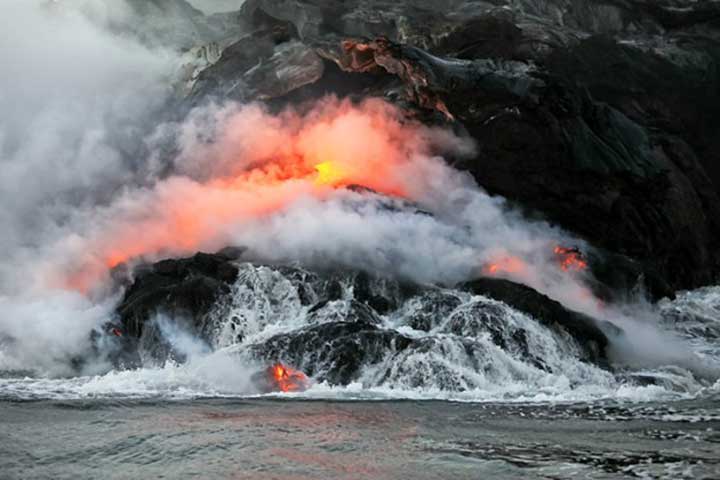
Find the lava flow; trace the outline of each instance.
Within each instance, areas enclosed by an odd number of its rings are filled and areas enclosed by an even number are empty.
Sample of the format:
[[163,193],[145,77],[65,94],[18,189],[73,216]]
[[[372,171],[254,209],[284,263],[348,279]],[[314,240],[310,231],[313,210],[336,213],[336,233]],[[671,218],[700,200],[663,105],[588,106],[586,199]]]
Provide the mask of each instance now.
[[[518,256],[510,255],[500,256],[483,266],[483,274],[488,276],[511,275],[520,275],[527,271],[528,267],[527,263]],[[588,269],[588,263],[580,250],[575,247],[571,248],[559,246],[556,246],[553,251],[558,261],[559,268],[566,272],[577,271],[582,271]]]
[[291,368],[281,363],[277,363],[267,368],[265,372],[265,378],[261,379],[261,385],[257,385],[265,392],[301,392],[306,390],[309,386],[309,379],[303,372]]
[[283,392],[302,391],[306,390],[308,386],[308,378],[304,373],[281,364],[277,364],[272,367],[274,380],[279,390]]

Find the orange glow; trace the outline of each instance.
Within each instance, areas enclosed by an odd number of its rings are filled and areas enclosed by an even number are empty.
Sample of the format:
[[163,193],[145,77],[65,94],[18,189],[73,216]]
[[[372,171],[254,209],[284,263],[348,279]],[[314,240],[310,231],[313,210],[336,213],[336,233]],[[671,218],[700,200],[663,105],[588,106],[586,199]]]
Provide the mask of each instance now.
[[285,392],[302,391],[308,388],[309,381],[306,375],[300,371],[292,369],[280,363],[271,366],[270,369],[273,382],[279,391]]
[[125,262],[127,258],[123,253],[119,252],[112,252],[108,254],[105,262],[108,268],[112,269]]
[[562,271],[582,271],[587,269],[588,265],[581,252],[576,248],[570,248],[559,246],[555,246],[554,252],[558,258]]
[[491,276],[495,276],[503,274],[520,274],[526,271],[527,267],[526,263],[520,258],[516,256],[505,256],[486,264],[483,268],[483,274]]
[[154,259],[222,248],[228,235],[248,222],[280,211],[302,197],[313,196],[324,199],[332,190],[354,185],[363,186],[381,194],[404,197],[422,191],[413,161],[430,150],[420,126],[404,119],[396,108],[380,100],[369,100],[358,105],[331,99],[319,102],[317,107],[303,116],[291,110],[274,116],[255,106],[246,106],[229,116],[213,144],[191,145],[187,163],[179,168],[180,174],[163,179],[151,187],[128,192],[100,214],[102,219],[81,236],[68,240],[70,253],[66,264],[44,275],[51,284],[87,293],[106,278],[109,270],[134,259]]
[[346,175],[346,172],[336,164],[328,161],[315,165],[315,169],[318,173],[315,183],[335,186],[339,185]]

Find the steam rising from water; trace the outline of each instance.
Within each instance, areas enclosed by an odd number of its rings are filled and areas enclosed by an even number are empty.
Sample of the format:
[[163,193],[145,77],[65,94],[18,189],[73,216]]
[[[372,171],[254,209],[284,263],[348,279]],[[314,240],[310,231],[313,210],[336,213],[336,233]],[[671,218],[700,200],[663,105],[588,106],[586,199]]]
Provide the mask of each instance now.
[[[31,368],[52,375],[68,373],[69,360],[90,350],[90,330],[108,320],[117,299],[105,293],[109,269],[121,263],[216,250],[229,244],[248,246],[255,259],[276,262],[298,261],[312,267],[344,266],[426,283],[451,285],[480,275],[487,263],[510,256],[520,258],[523,268],[503,274],[528,284],[573,308],[629,325],[636,315],[601,307],[584,286],[584,273],[560,270],[552,249],[559,244],[586,247],[582,241],[542,222],[529,222],[507,207],[503,199],[488,196],[468,175],[450,168],[441,155],[470,156],[475,145],[448,130],[420,126],[383,101],[370,99],[358,105],[332,98],[323,100],[308,111],[289,110],[273,116],[258,105],[211,105],[196,109],[182,121],[161,123],[161,111],[171,100],[170,80],[180,60],[173,54],[148,48],[132,38],[113,35],[88,19],[107,21],[121,14],[126,21],[127,9],[88,1],[58,11],[33,2],[9,0],[0,5],[0,62],[7,66],[0,80],[0,162],[0,202],[10,207],[0,210],[0,248],[5,256],[0,265],[0,369]],[[681,354],[662,357],[663,361],[684,362],[688,356],[680,346]],[[352,185],[368,186],[374,193],[345,188]],[[650,341],[654,344],[669,345],[661,334]],[[627,352],[647,342],[634,338]]]

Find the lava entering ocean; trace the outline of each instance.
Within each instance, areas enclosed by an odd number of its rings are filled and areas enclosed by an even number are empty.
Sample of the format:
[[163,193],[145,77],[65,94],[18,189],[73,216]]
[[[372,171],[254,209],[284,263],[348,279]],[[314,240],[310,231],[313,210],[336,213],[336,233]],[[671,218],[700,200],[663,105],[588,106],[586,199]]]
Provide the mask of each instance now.
[[270,368],[272,372],[272,377],[275,384],[279,390],[283,392],[302,391],[307,390],[309,380],[303,372],[292,369],[282,364],[278,363]]
[[[376,98],[356,104],[329,97],[302,114],[292,109],[275,115],[256,105],[229,107],[187,119],[175,134],[179,152],[173,161],[174,173],[146,187],[129,188],[108,206],[96,208],[82,220],[81,229],[62,239],[49,254],[48,268],[39,268],[42,283],[88,294],[107,285],[110,270],[122,264],[188,255],[200,251],[217,251],[229,245],[243,245],[265,260],[327,262],[407,277],[419,282],[453,284],[477,275],[477,262],[490,259],[480,273],[490,276],[502,276],[546,292],[579,298],[582,288],[573,278],[554,279],[557,261],[546,253],[565,236],[544,225],[533,226],[504,212],[499,200],[485,195],[470,176],[449,166],[435,151],[466,155],[473,151],[472,142],[444,129],[427,127],[408,119],[398,108]],[[555,251],[563,271],[580,271],[587,265],[579,251],[559,247]],[[380,197],[403,202],[404,208],[383,206]],[[363,194],[350,186],[362,186],[378,196]]]
[[253,384],[263,393],[284,392],[282,393],[295,392],[301,392],[307,390],[310,386],[310,381],[306,375],[301,371],[289,367],[282,363],[276,363],[253,375]]

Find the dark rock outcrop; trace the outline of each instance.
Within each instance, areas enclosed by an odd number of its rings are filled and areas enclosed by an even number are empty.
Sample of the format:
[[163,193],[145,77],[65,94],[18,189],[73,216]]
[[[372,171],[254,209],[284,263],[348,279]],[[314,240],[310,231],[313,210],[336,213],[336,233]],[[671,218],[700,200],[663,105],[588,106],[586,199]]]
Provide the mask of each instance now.
[[189,258],[164,260],[151,265],[144,265],[134,272],[135,278],[117,308],[118,320],[107,327],[107,335],[113,338],[111,353],[114,363],[127,367],[137,366],[141,361],[140,350],[144,351],[151,358],[161,362],[170,357],[181,360],[163,335],[156,320],[166,315],[172,328],[178,328],[196,335],[202,340],[207,340],[207,316],[217,304],[222,296],[230,293],[230,285],[237,279],[238,269],[231,263],[242,255],[243,249],[227,248],[215,254],[199,253]]
[[488,278],[480,278],[460,285],[460,288],[477,294],[486,296],[505,303],[520,311],[529,315],[550,328],[563,330],[576,339],[592,360],[599,362],[607,362],[606,349],[608,345],[608,335],[621,335],[622,331],[617,327],[609,322],[599,321],[581,313],[568,310],[558,302],[526,286],[502,279]]
[[221,61],[204,71],[192,95],[192,103],[213,94],[246,100],[263,99],[276,108],[333,93],[347,97],[382,96],[433,122],[448,122],[478,141],[478,156],[455,165],[470,172],[488,192],[506,197],[532,215],[538,215],[579,235],[612,257],[629,260],[609,277],[611,287],[644,286],[653,298],[672,295],[674,291],[714,282],[720,271],[720,144],[720,5],[710,1],[574,0],[468,2],[403,1],[246,0],[239,15],[248,35],[224,52]]
[[238,270],[230,261],[234,259],[226,253],[211,254],[199,253],[190,258],[163,260],[137,272],[135,281],[127,291],[117,310],[125,332],[134,337],[142,336],[144,325],[153,313],[161,312],[195,319],[199,319],[214,306],[220,295],[229,293],[229,286],[237,278]]
[[[720,262],[716,248],[720,239],[720,198],[690,146],[671,129],[660,130],[636,114],[634,119],[615,107],[597,101],[583,83],[569,73],[561,77],[554,71],[536,69],[529,64],[499,60],[454,60],[440,59],[414,47],[393,44],[380,40],[364,43],[347,43],[338,60],[342,68],[367,72],[379,66],[402,79],[409,98],[421,107],[438,110],[451,119],[457,119],[479,143],[478,157],[457,165],[472,173],[478,182],[490,191],[512,199],[530,212],[537,211],[550,220],[579,234],[608,251],[633,258],[642,264],[641,271],[647,277],[654,277],[656,272],[667,281],[667,290],[659,282],[649,282],[646,286],[653,296],[671,295],[678,288],[710,283],[717,274]],[[640,56],[634,63],[639,65],[645,57]]]
[[239,21],[236,13],[220,13],[212,15],[206,15],[184,0],[126,0],[120,8],[127,8],[125,16],[109,16],[110,28],[122,35],[132,34],[141,41],[153,47],[178,48],[183,51],[213,42],[223,46],[238,37]]
[[[458,168],[468,171],[489,193],[504,196],[531,217],[540,217],[579,235],[594,247],[586,253],[600,292],[609,297],[645,288],[654,299],[717,280],[720,269],[720,40],[720,3],[709,1],[661,0],[577,0],[409,1],[366,0],[247,0],[236,16],[222,18],[222,29],[233,19],[242,35],[223,50],[221,58],[199,74],[185,105],[189,108],[210,99],[264,102],[275,110],[334,94],[354,99],[375,96],[387,99],[422,121],[449,126],[474,138],[478,147],[474,159],[448,159]],[[283,272],[295,289],[308,324],[247,347],[256,359],[285,361],[337,384],[356,380],[362,366],[378,363],[389,355],[443,355],[445,346],[436,334],[456,336],[469,364],[482,371],[483,344],[471,339],[488,336],[493,344],[540,368],[548,368],[527,348],[527,329],[505,326],[499,304],[478,305],[459,315],[460,297],[404,285],[380,285],[380,280],[359,272],[310,273],[288,268]],[[148,320],[158,312],[170,315],[202,338],[210,338],[208,314],[228,294],[239,270],[227,253],[160,262],[140,270],[117,311],[129,350],[162,341]],[[462,288],[503,302],[577,341],[585,359],[605,365],[608,335],[619,334],[613,326],[572,311],[531,289],[505,280],[477,279]],[[408,316],[404,326],[429,335],[421,341],[382,327],[384,318],[421,296],[422,302]],[[156,350],[158,358],[169,354],[165,347]]]
[[357,322],[338,322],[309,327],[296,332],[278,335],[263,343],[254,345],[250,348],[250,352],[254,357],[274,361],[279,360],[295,366],[310,376],[335,384],[345,385],[356,380],[361,368],[378,363],[389,355],[407,348],[413,341],[395,331],[386,330],[374,325],[359,321]]

